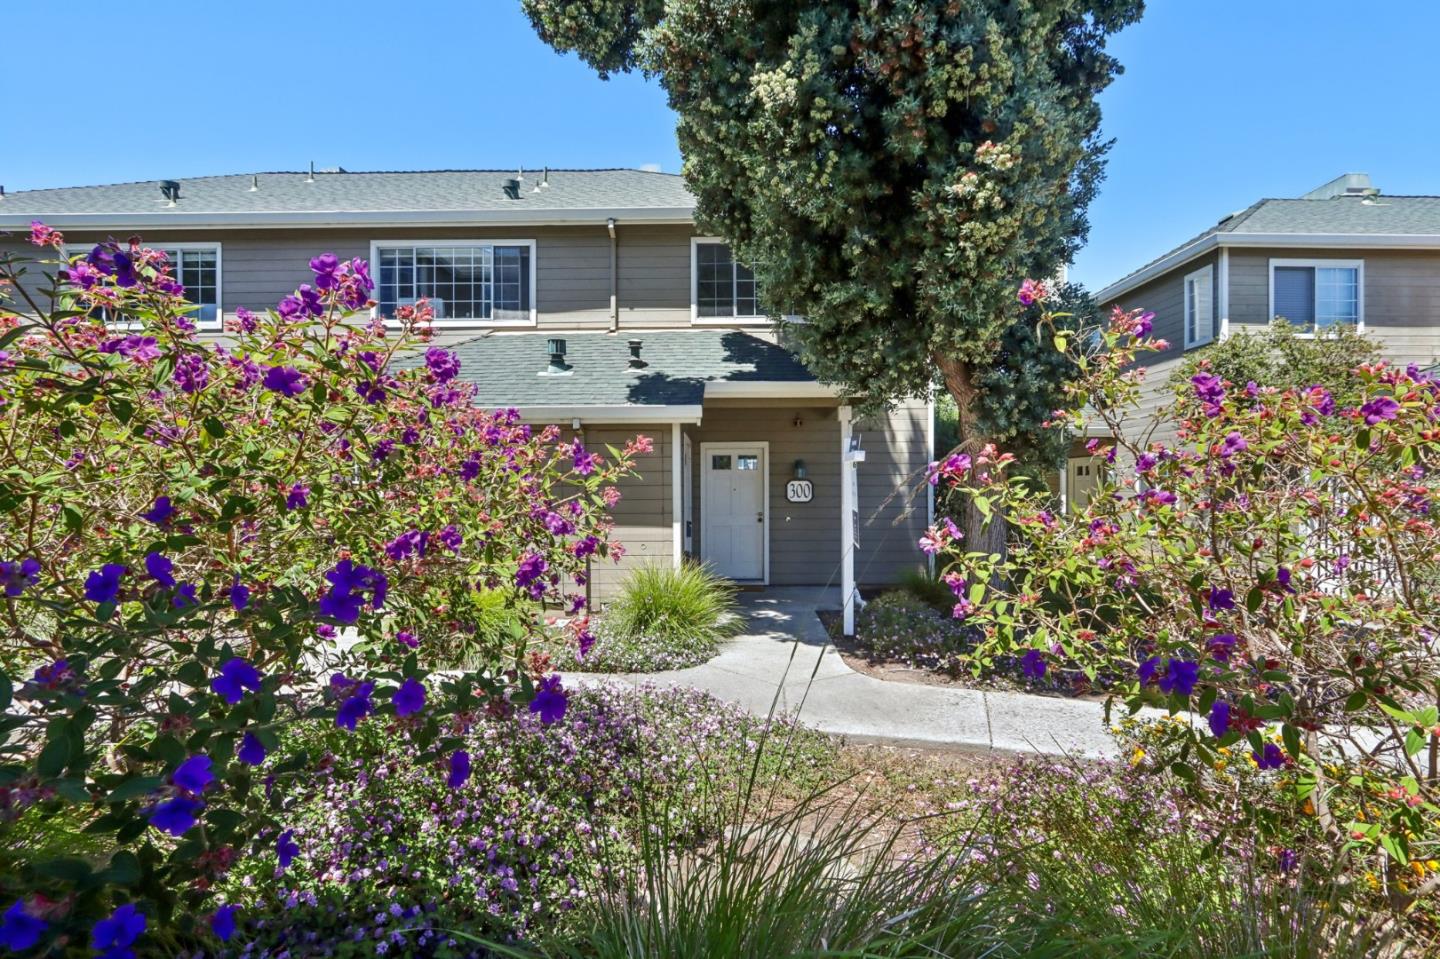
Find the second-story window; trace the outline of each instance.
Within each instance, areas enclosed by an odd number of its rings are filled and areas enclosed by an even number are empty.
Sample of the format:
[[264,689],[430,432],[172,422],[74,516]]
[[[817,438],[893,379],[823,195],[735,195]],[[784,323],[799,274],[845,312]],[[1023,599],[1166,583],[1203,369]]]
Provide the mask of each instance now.
[[1271,318],[1283,318],[1301,331],[1311,333],[1344,325],[1357,326],[1362,324],[1363,280],[1363,265],[1358,261],[1330,260],[1292,260],[1279,259],[1271,261]]
[[1213,272],[1209,265],[1199,270],[1191,273],[1184,278],[1185,342],[1186,348],[1203,345],[1212,341],[1214,337]]
[[728,319],[759,320],[767,317],[753,272],[735,259],[729,246],[721,240],[695,239],[694,244],[694,316],[700,320],[719,320]]
[[406,243],[378,242],[372,245],[372,262],[376,267],[377,297],[381,317],[393,317],[397,309],[426,298],[433,310],[436,322],[478,322],[504,324],[531,323],[534,319],[534,241],[452,242],[437,243]]

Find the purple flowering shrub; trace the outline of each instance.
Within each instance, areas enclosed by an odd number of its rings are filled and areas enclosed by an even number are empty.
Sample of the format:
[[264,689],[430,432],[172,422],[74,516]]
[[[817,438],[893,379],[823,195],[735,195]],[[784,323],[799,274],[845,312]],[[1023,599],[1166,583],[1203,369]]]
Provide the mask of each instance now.
[[[958,602],[954,613],[983,632],[976,661],[1023,653],[1040,666],[1116,674],[1112,698],[1131,711],[1146,705],[1192,714],[1195,721],[1168,725],[1167,745],[1146,757],[1144,768],[1171,771],[1203,792],[1222,748],[1259,769],[1255,788],[1280,796],[1293,815],[1313,816],[1323,840],[1301,853],[1354,866],[1367,860],[1397,908],[1436,890],[1440,805],[1440,595],[1432,588],[1440,563],[1435,508],[1440,489],[1440,381],[1417,370],[1367,364],[1352,372],[1353,402],[1341,405],[1325,387],[1278,389],[1230,382],[1202,369],[1171,413],[1180,428],[1178,444],[1152,442],[1153,426],[1136,409],[1145,372],[1136,357],[1165,345],[1151,338],[1149,314],[1116,312],[1095,350],[1057,338],[1062,349],[1074,349],[1084,374],[1070,389],[1071,408],[1055,415],[1056,428],[1106,427],[1111,475],[1083,509],[1057,516],[1048,497],[1006,477],[1007,457],[987,450],[972,461],[937,463],[931,473],[988,513],[1006,515],[1015,530],[1007,557],[968,552],[956,536],[941,545]],[[1262,827],[1275,805],[1258,797],[1238,808]]]
[[[725,803],[704,801],[703,795],[734,795],[754,759],[761,733],[817,738],[784,721],[768,724],[696,690],[670,688],[627,691],[601,687],[573,694],[563,719],[548,725],[526,712],[513,719],[486,717],[474,723],[463,738],[474,771],[460,789],[450,787],[444,769],[412,762],[413,745],[376,723],[350,737],[316,723],[287,736],[281,751],[323,757],[313,776],[272,790],[272,799],[287,810],[286,827],[299,851],[283,865],[273,848],[242,858],[225,881],[224,895],[251,917],[247,956],[272,956],[288,948],[309,955],[359,954],[468,955],[458,933],[497,940],[561,936],[606,872],[636,867],[638,834],[663,807],[669,836],[681,841],[715,834]],[[337,953],[337,943],[363,942],[354,952]]]
[[408,763],[464,781],[463,731],[487,712],[531,711],[547,724],[563,716],[567,692],[517,635],[507,634],[481,647],[473,673],[443,676],[425,670],[427,647],[475,633],[478,596],[488,591],[566,606],[577,644],[589,643],[583,613],[587,564],[620,553],[607,539],[618,480],[645,439],[602,457],[508,412],[477,409],[453,353],[425,345],[429,309],[405,306],[396,329],[368,316],[372,283],[365,263],[324,254],[310,261],[315,278],[263,315],[239,309],[223,343],[198,339],[191,306],[161,252],[113,240],[66,258],[60,234],[36,223],[31,238],[56,272],[39,277],[33,263],[7,255],[0,263],[0,414],[7,420],[0,455],[0,572],[6,630],[0,689],[0,828],[23,830],[50,820],[75,824],[103,846],[84,855],[31,854],[31,847],[0,844],[0,946],[20,953],[118,930],[109,950],[147,949],[158,929],[225,940],[245,920],[212,894],[234,862],[289,829],[275,796],[317,772],[304,754],[275,755],[283,728],[305,718],[351,732],[382,722],[404,733]]

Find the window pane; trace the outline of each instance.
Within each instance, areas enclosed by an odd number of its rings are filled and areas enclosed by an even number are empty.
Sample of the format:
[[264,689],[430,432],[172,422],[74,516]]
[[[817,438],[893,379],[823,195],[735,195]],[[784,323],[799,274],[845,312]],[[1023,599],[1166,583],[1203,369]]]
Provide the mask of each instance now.
[[736,470],[743,470],[752,471],[758,469],[758,457],[749,455],[741,455],[736,457]]
[[699,317],[726,317],[735,315],[734,267],[728,246],[720,243],[702,243],[697,246],[697,304]]
[[759,302],[757,285],[753,273],[748,267],[737,263],[735,267],[736,297],[736,316],[756,316],[762,313]]
[[731,457],[727,455],[712,454],[711,470],[731,470]]
[[1319,328],[1341,325],[1355,325],[1358,321],[1358,271],[1353,268],[1315,268],[1315,326]]
[[163,249],[170,266],[170,275],[184,287],[184,295],[189,302],[199,307],[188,315],[198,322],[211,323],[218,319],[218,255],[215,249]]
[[1274,288],[1274,317],[1282,317],[1298,328],[1305,330],[1313,330],[1315,323],[1315,269],[1311,267],[1275,267],[1273,276]]
[[415,303],[420,297],[429,300],[437,319],[529,320],[531,307],[530,286],[531,256],[529,246],[467,246],[379,247],[378,303],[382,317],[392,317],[398,307]]

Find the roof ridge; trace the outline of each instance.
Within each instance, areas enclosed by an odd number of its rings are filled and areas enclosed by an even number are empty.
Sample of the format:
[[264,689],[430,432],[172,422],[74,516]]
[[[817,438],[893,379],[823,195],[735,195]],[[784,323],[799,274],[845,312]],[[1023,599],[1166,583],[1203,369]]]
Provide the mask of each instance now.
[[[559,173],[616,173],[620,172],[681,178],[682,174],[628,167],[546,167],[542,165],[533,167],[485,168],[444,168],[401,170],[314,170],[315,176],[394,175],[417,175],[460,173],[489,174],[507,174],[519,171]],[[13,191],[5,195],[16,196],[26,193],[136,186],[159,183],[167,179],[178,179],[182,184],[186,182],[232,179],[260,176],[310,176],[310,170],[264,170],[225,174],[207,174],[184,177],[155,177],[136,180],[33,188]]]

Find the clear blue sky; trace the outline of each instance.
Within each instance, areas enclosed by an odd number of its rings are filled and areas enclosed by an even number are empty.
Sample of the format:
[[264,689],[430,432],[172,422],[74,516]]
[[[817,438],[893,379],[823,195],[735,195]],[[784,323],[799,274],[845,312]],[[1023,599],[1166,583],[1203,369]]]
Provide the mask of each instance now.
[[[634,76],[602,82],[572,57],[560,58],[536,39],[516,0],[296,5],[292,3],[187,4],[150,14],[145,5],[88,5],[81,16],[61,16],[49,0],[9,0],[4,17],[5,34],[34,51],[63,36],[51,59],[52,73],[30,70],[8,99],[0,156],[0,182],[7,190],[305,167],[309,163],[358,169],[657,165],[670,172],[680,167],[672,120],[659,87]],[[1367,171],[1387,193],[1440,193],[1440,85],[1436,79],[1440,5],[1426,0],[1152,0],[1147,17],[1112,42],[1127,71],[1104,96],[1105,133],[1116,139],[1106,183],[1091,211],[1093,229],[1071,277],[1097,288],[1261,196],[1296,196],[1342,172]]]

